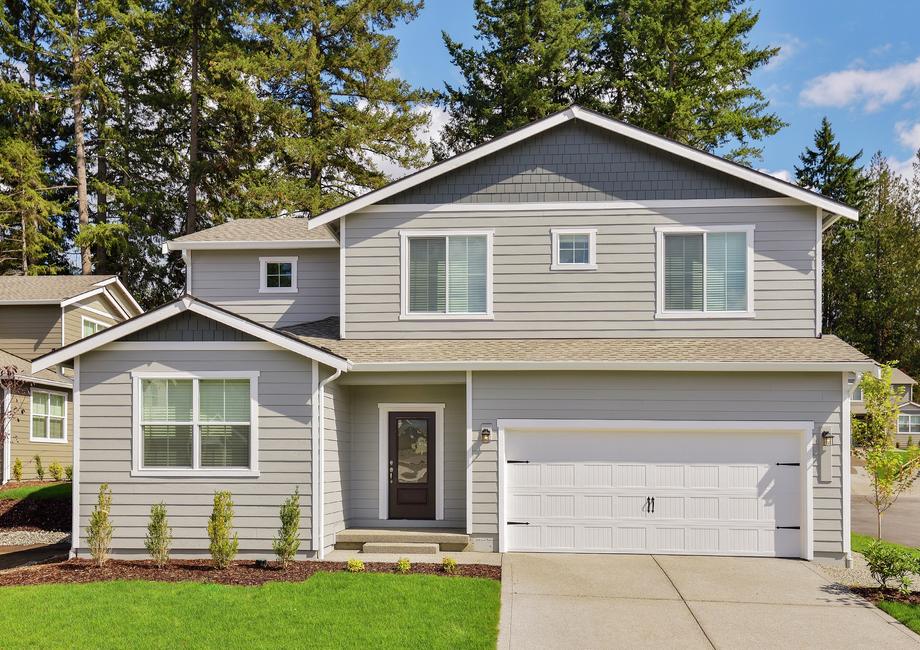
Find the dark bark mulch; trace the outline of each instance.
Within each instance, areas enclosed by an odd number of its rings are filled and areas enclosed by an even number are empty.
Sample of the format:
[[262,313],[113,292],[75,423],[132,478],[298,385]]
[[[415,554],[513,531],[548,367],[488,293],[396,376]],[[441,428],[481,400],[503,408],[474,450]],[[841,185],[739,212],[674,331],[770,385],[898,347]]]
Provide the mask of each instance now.
[[[339,562],[303,561],[294,562],[284,569],[274,563],[265,568],[258,567],[254,561],[237,561],[225,570],[214,569],[208,560],[172,560],[165,568],[159,569],[150,561],[110,560],[101,568],[90,561],[78,559],[27,567],[0,573],[0,586],[15,586],[60,583],[85,583],[115,580],[144,580],[168,582],[190,581],[231,585],[258,585],[275,581],[298,582],[306,580],[315,573],[345,571],[346,564]],[[458,566],[455,576],[478,577],[501,580],[501,566],[468,564]],[[440,564],[430,563],[412,564],[411,574],[434,574],[449,577]],[[369,563],[365,564],[366,573],[397,573],[393,563]]]
[[878,587],[850,587],[851,591],[861,596],[874,603],[877,603],[883,600],[897,602],[914,605],[920,605],[920,592],[913,592],[908,595],[903,595],[894,589],[882,589]]
[[71,529],[72,507],[70,499],[23,499],[21,500],[0,500],[0,529],[23,530],[36,530],[68,531]]

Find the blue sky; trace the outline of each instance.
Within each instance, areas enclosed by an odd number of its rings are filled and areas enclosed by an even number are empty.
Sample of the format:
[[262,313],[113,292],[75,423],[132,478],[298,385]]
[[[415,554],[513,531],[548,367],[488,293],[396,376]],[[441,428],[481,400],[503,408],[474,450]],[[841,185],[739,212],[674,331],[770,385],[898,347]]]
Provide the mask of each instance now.
[[[813,133],[823,115],[828,115],[846,152],[864,149],[866,159],[879,149],[906,173],[914,152],[920,147],[920,3],[913,0],[878,0],[871,2],[852,0],[754,0],[748,5],[760,12],[760,20],[751,37],[754,44],[781,46],[781,53],[768,67],[757,71],[752,79],[769,97],[772,109],[790,125],[763,143],[764,158],[755,165],[783,177],[791,172],[804,146],[812,141]],[[400,42],[395,72],[414,85],[442,89],[444,81],[458,83],[460,79],[441,42],[441,30],[469,45],[474,39],[472,2],[467,0],[428,0],[418,19],[395,30]]]

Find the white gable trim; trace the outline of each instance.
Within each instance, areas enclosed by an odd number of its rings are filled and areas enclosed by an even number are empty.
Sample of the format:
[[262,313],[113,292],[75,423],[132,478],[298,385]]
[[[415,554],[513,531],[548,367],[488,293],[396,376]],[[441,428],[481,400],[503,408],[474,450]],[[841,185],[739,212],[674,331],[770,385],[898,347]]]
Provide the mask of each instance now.
[[233,315],[187,296],[179,300],[110,328],[34,360],[32,364],[34,372],[49,368],[77,357],[109,343],[115,342],[127,335],[153,325],[186,311],[190,311],[267,342],[340,370],[346,371],[351,368],[351,362],[313,346],[293,339],[268,328]]
[[577,106],[573,106],[435,165],[428,167],[379,189],[361,196],[310,220],[309,225],[311,229],[331,222],[343,216],[357,211],[432,179],[569,121],[577,119],[657,148],[677,156],[716,170],[810,205],[823,209],[832,214],[856,220],[859,211],[768,175],[673,141]]
[[414,212],[437,213],[496,212],[531,212],[538,211],[573,212],[646,209],[651,210],[671,208],[710,208],[800,206],[802,202],[788,197],[773,197],[771,198],[742,198],[632,201],[620,200],[613,201],[551,202],[464,203],[414,204],[385,204],[371,205],[361,210],[360,213],[401,213]]

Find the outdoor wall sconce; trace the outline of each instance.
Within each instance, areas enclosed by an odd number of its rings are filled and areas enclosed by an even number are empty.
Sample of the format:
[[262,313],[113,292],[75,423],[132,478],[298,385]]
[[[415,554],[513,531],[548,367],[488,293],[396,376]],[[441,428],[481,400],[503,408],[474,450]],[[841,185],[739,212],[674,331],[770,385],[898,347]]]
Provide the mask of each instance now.
[[490,423],[482,423],[480,429],[480,439],[482,443],[487,443],[491,442],[492,438],[492,429]]
[[822,447],[829,447],[833,446],[834,442],[834,434],[827,431],[822,431]]
[[822,431],[821,436],[821,447],[818,453],[818,477],[820,482],[828,482],[832,480],[832,448],[834,444],[835,437],[833,433],[826,431]]

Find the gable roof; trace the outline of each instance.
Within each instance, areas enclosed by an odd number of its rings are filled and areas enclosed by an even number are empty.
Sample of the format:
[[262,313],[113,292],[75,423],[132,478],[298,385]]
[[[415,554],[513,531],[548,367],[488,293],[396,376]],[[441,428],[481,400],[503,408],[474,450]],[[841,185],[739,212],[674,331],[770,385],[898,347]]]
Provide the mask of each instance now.
[[[131,294],[121,283],[116,275],[89,275],[0,276],[0,305],[35,305],[48,304],[66,306],[98,294],[106,294],[127,319],[144,311]],[[118,287],[123,295],[127,297],[127,305],[123,305],[106,287]]]
[[167,250],[194,250],[242,248],[257,245],[261,248],[338,247],[338,242],[329,228],[325,226],[310,228],[306,218],[290,217],[242,219],[232,221],[171,240],[167,244]]
[[896,385],[915,385],[917,382],[903,371],[897,368],[893,368],[891,384]]
[[27,383],[36,383],[57,386],[68,387],[72,386],[72,382],[69,378],[59,374],[49,369],[34,371],[32,367],[32,362],[26,359],[5,350],[0,349],[0,368],[5,367],[16,367],[16,378]]
[[310,228],[317,228],[444,174],[571,120],[579,120],[660,149],[677,156],[730,175],[779,194],[816,207],[828,213],[828,225],[840,217],[858,220],[858,210],[819,194],[709,153],[704,152],[578,106],[572,106],[437,164],[425,168],[310,219]]
[[185,295],[175,301],[139,316],[102,330],[94,334],[37,358],[32,362],[33,370],[42,370],[67,361],[150,326],[187,311],[198,314],[267,342],[340,370],[348,371],[352,364],[342,356],[314,344],[303,341],[294,336],[268,327],[190,295]]

